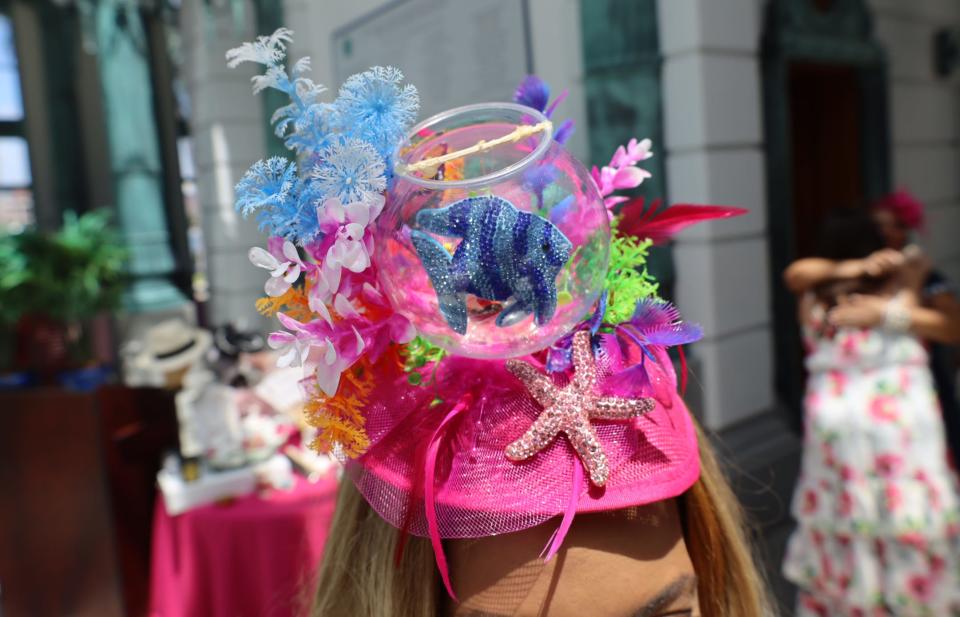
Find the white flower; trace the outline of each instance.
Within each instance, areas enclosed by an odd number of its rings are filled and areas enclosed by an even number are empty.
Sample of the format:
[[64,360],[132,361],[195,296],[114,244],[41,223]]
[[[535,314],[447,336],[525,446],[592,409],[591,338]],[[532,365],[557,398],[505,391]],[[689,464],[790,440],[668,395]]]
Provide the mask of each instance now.
[[248,254],[250,260],[254,265],[271,271],[271,277],[264,286],[265,292],[272,297],[282,296],[299,277],[305,266],[292,242],[285,239],[279,247],[276,239],[271,239],[268,246],[272,250],[268,251],[260,247],[252,247]]

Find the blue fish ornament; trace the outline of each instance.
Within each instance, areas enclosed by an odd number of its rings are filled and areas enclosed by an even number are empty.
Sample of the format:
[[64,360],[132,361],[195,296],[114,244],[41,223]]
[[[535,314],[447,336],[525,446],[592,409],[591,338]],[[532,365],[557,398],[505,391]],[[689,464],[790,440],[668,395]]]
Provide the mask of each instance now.
[[[573,244],[554,224],[540,216],[519,210],[511,202],[496,196],[467,197],[443,208],[422,210],[416,214],[416,223],[421,229],[411,231],[413,244],[437,294],[440,310],[451,329],[462,335],[467,331],[467,293],[486,300],[504,302],[504,307],[496,319],[497,326],[504,327],[517,323],[532,312],[537,325],[544,325],[554,316],[557,303],[556,277],[569,258]],[[428,233],[463,239],[452,255],[444,246]]]

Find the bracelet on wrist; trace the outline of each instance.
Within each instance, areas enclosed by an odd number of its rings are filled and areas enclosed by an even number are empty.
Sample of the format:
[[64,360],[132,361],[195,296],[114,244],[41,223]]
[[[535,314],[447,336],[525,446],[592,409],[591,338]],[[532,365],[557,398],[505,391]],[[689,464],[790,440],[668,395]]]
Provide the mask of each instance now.
[[884,312],[882,327],[886,330],[893,332],[904,333],[909,331],[912,323],[910,310],[901,303],[895,300],[891,300],[887,305]]

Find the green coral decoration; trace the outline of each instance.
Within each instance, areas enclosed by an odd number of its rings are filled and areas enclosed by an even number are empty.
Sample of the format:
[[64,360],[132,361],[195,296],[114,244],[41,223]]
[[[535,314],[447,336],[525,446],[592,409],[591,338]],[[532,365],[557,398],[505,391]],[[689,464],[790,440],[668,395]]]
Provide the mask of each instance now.
[[[433,382],[439,364],[446,355],[446,351],[423,338],[418,336],[405,346],[401,353],[404,358],[404,369],[408,374],[408,382],[412,385],[428,385]],[[432,371],[429,380],[424,384],[424,376],[421,370],[428,365],[432,365]]]
[[639,240],[635,237],[616,233],[616,219],[613,224],[614,235],[610,248],[610,263],[606,278],[606,287],[608,295],[606,311],[603,318],[604,323],[617,325],[631,319],[639,301],[650,296],[656,295],[658,291],[658,283],[647,271],[646,262],[649,249],[653,243],[651,239]]

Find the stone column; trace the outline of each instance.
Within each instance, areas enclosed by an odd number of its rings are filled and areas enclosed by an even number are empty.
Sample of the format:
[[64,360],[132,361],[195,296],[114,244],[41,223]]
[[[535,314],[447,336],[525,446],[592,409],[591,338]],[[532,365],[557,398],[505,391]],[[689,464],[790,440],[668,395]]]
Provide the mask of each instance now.
[[256,313],[254,301],[264,295],[263,286],[266,272],[252,266],[247,259],[247,251],[253,245],[265,245],[266,237],[252,220],[244,220],[234,209],[234,186],[252,163],[265,156],[265,118],[261,97],[252,95],[250,79],[259,69],[249,63],[232,70],[226,66],[225,55],[227,50],[255,37],[252,3],[246,2],[243,21],[236,20],[230,10],[209,5],[203,0],[184,0],[181,10],[181,32],[183,37],[185,78],[192,103],[191,131],[193,139],[197,181],[210,287],[209,320],[212,326],[235,320],[243,326],[265,329],[271,325]]
[[686,399],[716,438],[722,458],[733,462],[730,476],[739,498],[761,530],[768,574],[778,598],[789,606],[792,587],[778,574],[785,543],[792,526],[788,510],[799,461],[799,439],[792,433],[774,398],[773,343],[767,221],[764,139],[762,132],[761,85],[758,56],[761,21],[759,0],[658,0],[660,32],[664,63],[663,80],[668,188],[671,201],[743,206],[751,212],[742,218],[698,225],[681,234],[674,245],[677,301],[687,319],[703,324],[705,339],[693,346],[695,372]]
[[756,54],[760,32],[757,0],[733,0],[721,3],[710,0],[659,0],[658,9],[662,53],[664,57],[663,80],[668,191],[672,202],[683,202],[738,205],[750,209],[749,216],[696,226],[678,237],[674,251],[677,274],[676,298],[687,319],[703,325],[706,338],[694,347],[699,360],[703,399],[698,406],[706,426],[718,431],[772,407],[773,402],[768,258],[765,233],[765,188],[759,68]]

